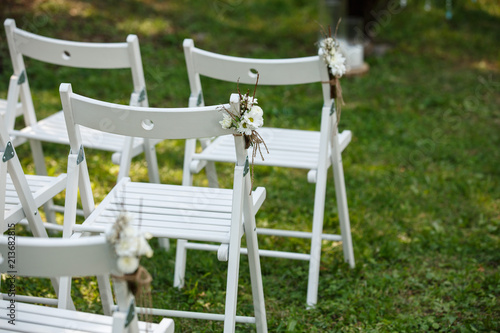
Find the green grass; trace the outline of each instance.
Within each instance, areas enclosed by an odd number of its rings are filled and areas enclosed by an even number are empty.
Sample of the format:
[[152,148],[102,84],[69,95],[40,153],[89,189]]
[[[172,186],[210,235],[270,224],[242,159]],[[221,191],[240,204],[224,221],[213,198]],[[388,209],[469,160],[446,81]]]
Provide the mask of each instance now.
[[[500,60],[499,55],[500,7],[495,0],[455,0],[453,20],[446,21],[444,3],[435,1],[431,12],[423,11],[423,1],[414,1],[375,30],[374,43],[391,46],[383,56],[367,55],[370,70],[365,76],[342,78],[345,102],[340,127],[352,130],[354,137],[343,157],[356,264],[355,270],[344,264],[340,244],[324,242],[317,308],[305,311],[308,263],[262,257],[262,261],[269,331],[277,332],[500,332],[500,167]],[[19,27],[44,35],[83,41],[122,42],[130,32],[139,36],[151,106],[181,106],[187,103],[189,89],[182,50],[183,38],[193,38],[197,46],[216,52],[249,57],[295,57],[315,54],[319,28],[317,2],[293,0],[141,1],[9,1],[1,15],[15,18]],[[155,257],[143,262],[154,276],[153,293],[155,305],[184,309],[219,311],[223,309],[224,266],[211,254],[189,251],[186,288],[180,291],[171,288],[175,251],[163,252],[154,240]],[[64,69],[28,61],[28,70],[36,106],[43,116],[59,108],[58,86],[61,81],[72,82],[75,93],[127,104],[131,87],[128,72],[104,73]],[[313,186],[307,183],[305,171],[256,167],[255,185],[267,187],[268,198],[258,216],[258,225],[311,228]],[[282,89],[258,88],[258,96],[268,125],[318,129],[321,95],[315,85]],[[117,167],[111,164],[109,154],[87,151],[89,167],[99,171],[92,179],[97,201],[101,201],[116,179]],[[180,183],[182,175],[183,142],[171,141],[158,146],[162,181]],[[78,279],[73,286],[76,305],[81,310],[101,311],[94,279]],[[45,152],[51,174],[65,173],[68,148],[47,143]],[[206,103],[221,103],[237,88],[233,85],[204,81]],[[309,243],[303,240],[260,237],[260,247],[308,251]],[[177,332],[220,332],[221,323],[176,319]],[[12,73],[5,38],[0,34],[0,93],[6,95],[8,79]],[[252,314],[247,265],[242,264],[238,314]],[[334,189],[331,185],[327,191],[326,232],[339,232]],[[23,280],[18,287],[30,293],[52,292],[46,281]],[[27,173],[35,171],[28,146],[17,147]],[[134,160],[133,171],[135,180],[148,180],[142,156]],[[231,169],[221,164],[220,177],[231,175]],[[197,185],[207,185],[203,173],[194,179]],[[255,329],[250,325],[237,325],[238,331],[247,332]]]

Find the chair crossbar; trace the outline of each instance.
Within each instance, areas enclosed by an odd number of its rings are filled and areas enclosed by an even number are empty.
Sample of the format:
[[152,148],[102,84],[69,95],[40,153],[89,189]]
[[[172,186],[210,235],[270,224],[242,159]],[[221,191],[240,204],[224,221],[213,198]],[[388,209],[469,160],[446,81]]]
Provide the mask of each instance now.
[[[176,317],[192,319],[197,319],[219,321],[224,321],[224,314],[206,313],[194,312],[190,311],[170,310],[154,308],[153,309],[137,307],[138,311],[147,311],[153,315],[169,317]],[[255,317],[247,316],[236,316],[236,322],[241,323],[252,324],[256,324]]]

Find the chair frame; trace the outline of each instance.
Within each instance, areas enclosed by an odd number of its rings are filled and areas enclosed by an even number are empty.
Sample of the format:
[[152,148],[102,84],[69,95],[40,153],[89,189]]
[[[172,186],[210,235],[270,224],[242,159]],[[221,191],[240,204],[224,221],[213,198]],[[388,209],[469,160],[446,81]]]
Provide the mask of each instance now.
[[[40,207],[66,188],[66,173],[58,176],[25,175],[18,156],[7,132],[7,118],[3,116],[0,120],[0,154],[1,158],[0,165],[0,230],[2,234],[12,231],[17,223],[27,224],[34,236],[44,238],[48,237],[47,231],[49,224],[44,224],[39,213],[38,208]],[[7,101],[7,108],[15,107],[16,103],[15,97],[19,89],[19,77],[12,75],[9,84],[9,93]],[[42,298],[18,295],[19,300],[48,304],[57,304],[57,299]],[[51,280],[57,294],[59,287],[59,282],[57,278]],[[73,303],[68,303],[68,308],[73,308]],[[5,294],[0,294],[0,298],[8,296]],[[4,116],[10,114],[7,112]]]
[[[71,152],[68,158],[68,180],[63,237],[80,237],[82,232],[103,232],[116,217],[118,212],[123,209],[141,216],[141,230],[149,232],[155,237],[185,239],[196,241],[220,243],[218,258],[222,261],[228,261],[225,314],[215,314],[156,309],[152,309],[152,314],[173,317],[182,317],[224,321],[224,332],[234,332],[236,322],[255,323],[258,332],[267,332],[267,326],[257,236],[255,230],[255,214],[265,198],[265,189],[258,188],[250,194],[251,183],[248,167],[247,154],[242,136],[234,136],[237,159],[234,171],[233,189],[229,190],[189,187],[179,185],[136,183],[125,177],[119,181],[98,207],[94,209],[89,175],[83,151],[80,130],[80,126],[99,129],[100,119],[109,119],[110,123],[106,130],[116,134],[127,135],[149,139],[178,139],[235,134],[232,130],[223,129],[218,122],[222,119],[221,105],[201,108],[147,108],[121,105],[99,101],[73,93],[70,84],[60,84],[61,98],[71,145]],[[254,317],[236,317],[236,310],[241,242],[244,233],[246,237],[254,306]],[[78,188],[86,220],[80,225],[76,225],[75,214]],[[239,95],[233,94],[227,107],[239,108]],[[104,286],[101,290],[101,297],[108,292]],[[69,294],[68,288],[59,294]]]
[[[204,101],[200,75],[218,80],[254,85],[257,71],[259,75],[259,86],[267,85],[272,86],[320,83],[322,87],[323,105],[321,112],[320,132],[269,128],[264,127],[258,130],[270,150],[264,161],[255,158],[255,165],[262,165],[309,169],[307,177],[309,182],[316,183],[312,227],[311,232],[257,228],[258,234],[305,238],[311,239],[311,249],[309,254],[287,252],[271,250],[261,250],[259,255],[309,261],[309,273],[307,293],[307,306],[313,306],[317,303],[322,240],[341,241],[343,246],[344,259],[351,267],[355,267],[344,175],[341,154],[353,137],[350,131],[344,130],[339,134],[335,102],[330,93],[330,80],[327,67],[319,55],[300,58],[278,59],[252,59],[223,55],[196,48],[192,39],[185,39],[183,45],[191,92],[189,99],[189,106],[204,106]],[[214,162],[234,162],[234,158],[229,153],[231,148],[226,139],[220,137],[213,140],[206,139],[200,140],[203,151],[196,153],[196,140],[187,140],[186,144],[183,175],[183,185],[191,185],[193,175],[205,168],[210,187],[218,187]],[[341,233],[337,235],[323,233],[323,226],[327,179],[327,172],[332,165]],[[209,246],[202,246],[184,241],[178,241],[177,249],[176,276],[180,278],[174,285],[181,287],[183,283],[186,249],[214,250]],[[275,148],[272,139],[286,136],[287,146],[296,138],[296,151],[289,150],[286,154],[280,150],[279,143]],[[313,156],[312,149],[318,153]]]
[[[121,275],[117,268],[117,257],[112,246],[104,236],[87,237],[78,239],[70,239],[52,238],[48,239],[10,236],[0,236],[0,251],[4,260],[0,259],[0,270],[8,274],[15,274],[16,276],[57,278],[65,276]],[[0,330],[5,329],[23,332],[64,332],[68,329],[80,332],[92,332],[92,328],[101,333],[104,326],[115,332],[139,332],[139,325],[142,333],[146,331],[147,323],[138,323],[134,302],[134,298],[127,287],[125,280],[115,279],[114,284],[118,307],[111,318],[105,316],[19,303],[15,301],[0,301],[5,306],[14,304],[14,308],[24,315],[17,315],[13,325],[8,323],[9,318],[5,311],[0,316]],[[174,324],[172,320],[166,318],[159,324],[151,324],[155,332],[174,332]],[[134,315],[129,324],[126,319],[130,315]],[[15,252],[15,256],[10,255]]]
[[[46,133],[46,129],[55,130],[64,124],[61,111],[39,121],[36,116],[24,61],[24,56],[43,62],[61,66],[94,69],[110,69],[131,68],[133,90],[130,101],[132,105],[148,106],[148,101],[138,37],[134,35],[128,35],[125,43],[93,43],[69,41],[41,36],[17,28],[14,19],[6,19],[4,23],[10,55],[15,75],[23,78],[20,88],[19,95],[22,113],[16,104],[15,115],[23,114],[26,127],[21,130],[14,130],[14,123],[15,117],[11,114],[7,116],[10,135],[14,137],[14,144],[18,146],[26,141],[30,142],[37,174],[45,175],[47,174],[41,142],[45,141],[66,144],[70,144],[65,132]],[[159,177],[154,142],[144,141],[140,144],[132,139],[123,140],[117,137],[110,137],[104,138],[97,136],[99,132],[87,132],[87,146],[92,148],[109,150],[113,152],[112,161],[120,166],[118,180],[129,174],[131,161],[133,157],[144,151],[147,162],[150,181],[158,183]],[[113,146],[106,147],[107,142],[115,142]]]

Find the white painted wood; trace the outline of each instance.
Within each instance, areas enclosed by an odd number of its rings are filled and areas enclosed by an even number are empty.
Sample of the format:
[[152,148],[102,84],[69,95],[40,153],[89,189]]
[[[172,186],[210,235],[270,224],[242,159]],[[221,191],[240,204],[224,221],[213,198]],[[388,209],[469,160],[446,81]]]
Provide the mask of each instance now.
[[[94,69],[107,69],[130,68],[132,76],[132,94],[131,103],[142,106],[147,106],[148,102],[138,38],[134,35],[128,35],[126,42],[118,43],[91,43],[68,41],[42,36],[17,28],[14,19],[6,19],[4,23],[11,58],[16,76],[24,75],[24,81],[20,86],[19,96],[16,100],[20,97],[26,125],[23,129],[15,131],[9,127],[10,134],[15,138],[14,143],[19,144],[30,141],[32,148],[37,174],[46,175],[46,170],[43,152],[40,142],[51,142],[69,145],[69,140],[62,112],[57,112],[46,118],[38,121],[34,107],[29,86],[28,77],[23,58],[28,57],[44,62],[63,66]],[[124,158],[120,159],[120,166],[129,171],[131,158],[143,152],[146,156],[150,181],[159,183],[159,176],[154,145],[159,141],[149,142],[142,139],[134,140],[132,149],[124,137],[95,131],[83,130],[82,134],[86,147],[114,152],[121,155],[125,151]],[[120,177],[128,175],[121,171]],[[9,115],[9,120],[16,117]]]
[[[107,242],[104,236],[96,236],[77,239],[16,237],[16,275],[21,276],[49,277],[70,276],[87,276],[117,273],[117,258],[112,245]],[[13,303],[15,307],[15,326],[8,321],[13,319],[7,315],[7,311],[0,312],[0,328],[15,332],[84,332],[146,332],[147,323],[134,321],[127,329],[123,324],[124,320],[115,322],[115,318],[122,318],[126,317],[128,309],[117,310],[118,314],[113,317],[54,308],[17,302],[12,303],[8,300],[0,300],[0,308],[6,309]],[[170,319],[163,319],[160,324],[149,324],[152,332],[174,332],[174,322]],[[3,235],[0,239],[0,253],[7,259],[9,250],[9,238]],[[124,288],[117,290],[117,298],[132,297],[124,283]],[[4,260],[0,265],[0,271],[5,272],[10,271],[8,260]]]
[[[260,251],[261,255],[310,260],[310,264],[307,299],[306,303],[310,306],[316,305],[318,293],[319,266],[321,251],[321,239],[342,240],[345,261],[354,267],[354,261],[344,178],[342,166],[341,154],[352,140],[352,134],[348,129],[339,133],[336,125],[337,113],[332,107],[334,102],[330,95],[328,68],[318,55],[300,58],[276,59],[252,59],[218,54],[196,48],[192,39],[186,39],[183,44],[187,69],[191,92],[189,100],[189,106],[204,105],[203,92],[200,77],[204,76],[219,80],[249,84],[255,84],[258,71],[259,75],[258,85],[291,85],[316,83],[321,89],[323,104],[321,111],[321,123],[318,131],[295,129],[265,127],[258,130],[269,150],[269,154],[264,153],[264,161],[258,154],[252,162],[256,165],[304,169],[309,170],[307,180],[316,184],[311,231],[306,232],[295,230],[287,231],[258,228],[257,233],[288,237],[305,237],[311,239],[311,252],[307,254],[292,254],[275,251]],[[184,166],[183,185],[191,185],[192,175],[199,172],[205,167],[211,186],[217,186],[216,173],[213,168],[214,162],[235,162],[234,143],[230,137],[220,136],[208,143],[204,142],[202,152],[195,152],[196,142],[188,140],[186,144]],[[323,233],[323,226],[327,173],[331,165],[333,170],[341,230],[341,235],[329,235]],[[186,248],[191,248],[186,242],[177,245],[180,252],[176,259],[179,263],[176,267],[176,281],[182,281],[184,277]],[[249,149],[250,159],[253,152]],[[259,99],[264,108],[264,103]]]
[[[218,105],[212,106],[181,108],[155,108],[117,105],[92,99],[73,93],[70,84],[61,84],[60,89],[62,104],[72,152],[68,158],[68,188],[66,198],[65,235],[75,239],[81,238],[84,231],[105,230],[115,223],[117,215],[124,209],[135,216],[131,224],[155,237],[205,242],[217,242],[220,246],[228,248],[228,272],[226,286],[225,314],[221,316],[224,321],[224,332],[234,332],[237,319],[236,312],[241,241],[245,230],[253,236],[247,239],[252,241],[249,254],[251,277],[253,287],[255,319],[246,320],[257,324],[257,332],[267,332],[266,316],[256,232],[253,226],[254,217],[265,198],[265,188],[259,188],[251,194],[249,173],[243,173],[247,153],[241,136],[233,136],[233,130],[224,130],[219,123],[223,116]],[[93,202],[88,177],[87,165],[83,162],[76,164],[76,153],[83,142],[81,130],[83,126],[117,134],[152,139],[181,139],[225,135],[239,143],[233,147],[233,152],[238,158],[234,173],[234,185],[232,189],[225,189],[133,182],[127,177],[122,178],[95,209],[84,203],[91,210],[82,225],[76,225],[77,188],[84,193],[81,200]],[[219,314],[189,313],[188,318],[221,318]],[[239,95],[233,94],[227,107],[239,107]],[[164,309],[152,309],[153,313],[163,313]],[[250,225],[244,229],[243,223]]]

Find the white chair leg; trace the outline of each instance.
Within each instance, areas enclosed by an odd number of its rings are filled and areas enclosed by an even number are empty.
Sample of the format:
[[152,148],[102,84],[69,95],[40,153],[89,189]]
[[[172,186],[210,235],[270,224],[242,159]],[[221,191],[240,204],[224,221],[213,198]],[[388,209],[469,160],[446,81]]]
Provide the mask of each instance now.
[[[256,329],[258,333],[263,333],[267,332],[267,324],[265,304],[263,285],[258,244],[255,217],[251,214],[245,214],[245,229],[246,241],[248,252],[248,258],[253,300],[255,320],[256,320]],[[247,207],[252,207],[251,197],[248,197]],[[248,187],[250,187],[250,183]]]
[[187,251],[186,246],[187,240],[177,240],[176,255],[175,267],[174,274],[174,287],[181,288],[184,286],[185,278],[186,261]]
[[[205,170],[207,178],[209,183],[209,187],[213,188],[217,188],[219,187],[218,178],[215,165],[215,162],[211,161],[206,161]],[[209,146],[210,142],[210,140],[200,140],[202,149],[204,150]]]
[[227,285],[225,306],[224,329],[224,333],[231,333],[235,332],[236,315],[237,299],[238,288],[239,270],[240,256],[241,238],[238,237],[237,241],[230,244],[229,249],[228,269],[227,276]]
[[75,307],[71,297],[71,289],[72,277],[62,277],[58,279],[54,278],[51,278],[52,283],[56,291],[58,299],[58,308],[71,310],[75,310]]
[[308,307],[312,307],[317,303],[321,253],[321,249],[324,213],[326,189],[326,172],[321,172],[318,169],[317,180],[315,190],[315,194],[312,229],[311,240],[311,249],[309,261],[309,271],[307,293],[306,303]]
[[113,306],[114,306],[112,293],[110,281],[109,276],[97,276],[98,288],[99,291],[104,314],[110,316],[113,314]]
[[[30,144],[34,160],[36,174],[41,175],[47,175],[47,171],[41,142],[34,140],[30,140]],[[52,199],[48,200],[43,206],[47,221],[54,223],[56,223],[56,216],[53,208],[54,204]]]
[[160,183],[159,171],[158,166],[157,157],[155,147],[149,140],[144,140],[144,149],[145,157],[147,162],[148,172],[149,179],[151,183]]
[[169,251],[170,249],[170,240],[167,238],[160,238],[158,239],[159,243],[159,246],[165,250],[165,251]]
[[354,256],[349,216],[347,198],[342,161],[340,157],[334,159],[333,168],[336,196],[342,240],[343,249],[345,262],[349,263],[351,268],[355,268],[355,260]]

